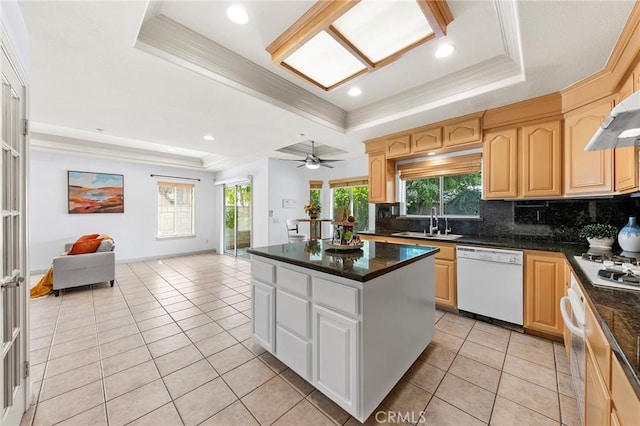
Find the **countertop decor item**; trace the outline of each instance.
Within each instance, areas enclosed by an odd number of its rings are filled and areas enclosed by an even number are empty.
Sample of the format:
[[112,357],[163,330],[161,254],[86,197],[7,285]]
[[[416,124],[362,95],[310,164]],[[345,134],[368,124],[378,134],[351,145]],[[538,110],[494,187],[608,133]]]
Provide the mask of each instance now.
[[578,235],[582,238],[586,238],[592,248],[609,250],[618,234],[618,229],[610,224],[605,224],[597,223],[595,224],[590,224],[583,226],[580,230]]
[[634,252],[640,252],[640,226],[637,224],[636,217],[629,217],[628,223],[621,229],[618,235],[618,242],[623,251]]
[[304,209],[311,219],[317,219],[321,211],[321,204],[316,202],[310,201],[309,203],[304,206]]

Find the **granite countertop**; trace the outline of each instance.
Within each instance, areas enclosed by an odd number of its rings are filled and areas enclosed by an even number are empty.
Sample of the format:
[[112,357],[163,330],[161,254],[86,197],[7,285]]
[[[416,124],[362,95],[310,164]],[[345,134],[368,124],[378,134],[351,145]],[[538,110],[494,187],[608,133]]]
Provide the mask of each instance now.
[[[460,244],[478,245],[491,247],[527,250],[539,250],[563,253],[568,260],[587,298],[588,302],[596,315],[613,351],[623,368],[638,397],[640,398],[640,291],[606,288],[593,285],[573,257],[589,251],[587,244],[512,238],[479,237],[467,236],[454,240],[436,239],[432,241]],[[398,231],[361,232],[368,235],[389,236]],[[428,242],[430,239],[418,238],[412,238],[416,240]]]
[[253,248],[248,249],[249,254],[260,256],[338,276],[362,282],[368,281],[409,264],[437,253],[440,249],[433,247],[406,246],[376,242],[364,241],[362,249],[353,251],[326,251],[325,241],[318,240]]

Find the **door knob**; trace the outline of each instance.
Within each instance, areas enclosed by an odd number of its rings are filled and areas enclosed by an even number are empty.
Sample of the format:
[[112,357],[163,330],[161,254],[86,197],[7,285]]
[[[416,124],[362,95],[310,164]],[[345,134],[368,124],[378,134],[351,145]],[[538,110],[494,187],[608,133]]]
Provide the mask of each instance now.
[[4,288],[19,287],[22,282],[24,282],[25,277],[22,277],[18,276],[13,279],[7,282],[1,283],[0,288]]

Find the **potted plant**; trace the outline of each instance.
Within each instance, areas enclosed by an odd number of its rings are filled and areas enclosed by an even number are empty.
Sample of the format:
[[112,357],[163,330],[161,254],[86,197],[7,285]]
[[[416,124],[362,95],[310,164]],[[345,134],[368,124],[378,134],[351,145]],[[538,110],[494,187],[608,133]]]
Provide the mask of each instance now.
[[595,224],[590,224],[583,226],[580,230],[578,235],[582,238],[586,238],[592,248],[606,249],[610,249],[618,233],[618,229],[610,224],[604,224],[599,223]]
[[311,219],[317,219],[321,211],[321,204],[318,202],[310,201],[309,203],[304,206],[304,209]]

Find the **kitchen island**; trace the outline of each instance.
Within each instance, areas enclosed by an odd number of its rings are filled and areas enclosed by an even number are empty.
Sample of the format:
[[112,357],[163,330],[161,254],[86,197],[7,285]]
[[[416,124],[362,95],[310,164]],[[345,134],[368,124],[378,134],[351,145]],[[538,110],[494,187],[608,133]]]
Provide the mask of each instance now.
[[409,246],[365,241],[361,250],[328,252],[324,241],[311,241],[250,249],[252,270],[252,336],[255,341],[362,423],[366,420],[427,346],[434,336],[435,311],[434,286],[434,258],[437,248]]

